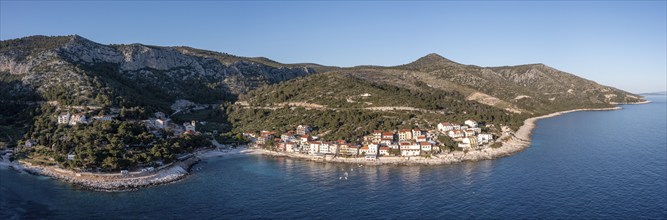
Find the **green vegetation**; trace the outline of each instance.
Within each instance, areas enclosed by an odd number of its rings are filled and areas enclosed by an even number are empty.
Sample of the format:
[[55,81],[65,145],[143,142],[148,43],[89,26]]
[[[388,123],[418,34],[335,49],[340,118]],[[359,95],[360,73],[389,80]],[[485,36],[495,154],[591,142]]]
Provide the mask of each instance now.
[[[239,100],[248,102],[249,106],[234,106],[227,109],[228,117],[236,132],[267,130],[282,132],[294,129],[298,124],[308,124],[314,127],[314,134],[323,136],[325,140],[345,139],[351,141],[374,130],[390,130],[417,127],[431,129],[441,122],[451,121],[460,123],[467,119],[473,119],[487,123],[508,125],[517,129],[528,115],[510,114],[502,110],[465,99],[460,93],[431,89],[408,89],[385,84],[371,83],[350,76],[327,74],[314,75],[260,88],[242,95]],[[408,111],[400,110],[378,111],[366,109],[370,107],[412,107],[423,111]],[[288,107],[280,103],[307,103],[323,105],[323,108]],[[361,96],[367,93],[371,96]]]
[[98,94],[96,98],[101,104],[125,107],[136,106],[142,106],[157,111],[168,111],[171,104],[177,99],[186,99],[198,103],[215,103],[223,100],[234,101],[237,97],[230,93],[228,88],[216,78],[211,76],[189,76],[188,74],[174,75],[175,73],[188,71],[179,71],[175,69],[168,71],[170,72],[151,69],[145,69],[143,74],[119,74],[120,70],[118,64],[106,63],[96,63],[92,65],[79,65],[78,67],[84,71],[92,75],[92,80],[96,90],[94,93]]
[[65,44],[70,40],[70,36],[44,36],[39,35],[9,40],[0,41],[0,53],[9,53],[14,55],[18,61],[22,61],[26,59],[31,56],[34,56],[42,52],[54,49],[59,47]]
[[[81,124],[73,126],[63,125],[58,125],[54,119],[55,108],[44,105],[41,110],[45,113],[37,117],[31,130],[26,134],[27,138],[34,141],[38,147],[30,148],[23,148],[18,155],[19,158],[27,158],[31,160],[44,157],[53,158],[55,162],[63,167],[72,169],[77,168],[88,170],[100,168],[107,171],[134,168],[138,166],[154,166],[156,161],[172,162],[178,154],[190,152],[196,148],[211,146],[207,136],[199,135],[168,136],[164,131],[162,135],[166,138],[158,138],[147,130],[141,122],[131,120],[119,121],[96,121],[89,124]],[[76,155],[75,160],[67,160],[68,153]]]

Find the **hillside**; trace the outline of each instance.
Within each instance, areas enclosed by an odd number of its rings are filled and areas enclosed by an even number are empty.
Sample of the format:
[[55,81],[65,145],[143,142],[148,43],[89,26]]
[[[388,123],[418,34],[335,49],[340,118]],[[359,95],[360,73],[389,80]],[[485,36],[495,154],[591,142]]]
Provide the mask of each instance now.
[[[436,54],[430,54],[411,63],[397,66],[364,66],[341,68],[308,63],[298,64],[284,64],[262,57],[243,57],[182,46],[168,47],[137,44],[121,45],[103,45],[76,35],[55,37],[36,36],[0,41],[0,148],[19,146],[38,146],[20,152],[17,156],[48,164],[55,163],[68,168],[115,170],[151,165],[158,161],[167,162],[198,147],[210,145],[209,140],[214,138],[220,142],[237,143],[245,141],[241,133],[267,130],[282,132],[294,129],[299,123],[313,126],[315,134],[326,140],[345,139],[351,141],[376,129],[387,130],[410,128],[433,129],[437,123],[447,121],[460,122],[467,119],[517,129],[526,118],[558,111],[580,108],[609,107],[617,103],[643,101],[638,96],[563,72],[541,64],[499,67],[482,67],[457,63]],[[60,122],[59,117],[65,115],[69,120],[70,114],[105,120],[85,120],[81,123]],[[187,124],[194,120],[198,131],[186,132]],[[157,121],[159,111],[170,122]],[[64,159],[69,154],[79,155],[73,159]]]
[[127,106],[150,105],[164,109],[178,99],[186,99],[201,103],[214,103],[234,99],[235,95],[260,86],[314,73],[327,67],[311,64],[281,64],[265,58],[248,58],[184,47],[161,47],[138,44],[122,45],[102,45],[76,35],[56,37],[34,36],[0,42],[0,73],[6,81],[19,80],[27,88],[33,89],[47,100],[79,105],[114,106]]
[[283,132],[293,129],[300,124],[310,124],[317,130],[316,134],[327,134],[323,137],[330,140],[343,139],[352,140],[357,137],[367,134],[376,129],[389,130],[418,127],[432,129],[440,122],[449,121],[463,121],[467,119],[473,119],[493,124],[501,124],[518,127],[526,115],[512,114],[500,109],[467,100],[457,91],[434,90],[424,85],[417,84],[410,88],[381,83],[370,82],[351,74],[342,74],[335,71],[295,79],[263,87],[241,95],[238,102],[227,111],[234,128],[238,132],[269,130]]
[[452,90],[458,91],[465,95],[467,99],[476,101],[505,109],[539,115],[564,110],[579,108],[608,106],[616,103],[637,102],[642,100],[640,96],[610,87],[598,84],[594,82],[550,67],[543,64],[533,64],[514,66],[492,67],[483,67],[458,64],[436,54],[430,54],[409,64],[393,67],[393,69],[402,70],[385,74],[388,82],[402,80],[402,77],[426,82],[435,89]]
[[[641,97],[560,71],[542,64],[496,67],[483,67],[459,64],[436,54],[429,54],[409,64],[390,67],[368,66],[334,69],[326,73],[302,77],[272,85],[268,85],[241,95],[234,111],[229,111],[233,123],[238,132],[263,130],[287,131],[299,124],[312,123],[331,139],[363,135],[375,129],[391,129],[416,127],[429,128],[442,121],[460,121],[470,118],[487,123],[508,125],[515,129],[528,117],[573,109],[610,107],[618,103],[642,101]],[[366,121],[346,118],[350,114],[363,114]]]

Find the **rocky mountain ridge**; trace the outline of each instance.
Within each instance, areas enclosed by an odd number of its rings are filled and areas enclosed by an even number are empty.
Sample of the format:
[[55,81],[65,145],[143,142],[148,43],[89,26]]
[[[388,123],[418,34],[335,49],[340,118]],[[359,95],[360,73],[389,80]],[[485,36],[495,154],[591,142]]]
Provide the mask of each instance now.
[[94,42],[77,35],[55,37],[35,36],[2,41],[0,51],[0,71],[6,81],[20,81],[22,85],[32,88],[49,100],[60,99],[66,103],[107,105],[146,104],[142,99],[158,99],[166,103],[181,99],[212,103],[224,100],[233,100],[239,95],[256,88],[316,73],[342,74],[360,80],[418,90],[431,89],[460,92],[468,99],[513,112],[541,113],[590,105],[601,105],[642,101],[642,97],[610,87],[540,64],[531,64],[515,66],[487,67],[460,64],[433,53],[404,65],[384,67],[376,66],[362,66],[347,68],[332,67],[315,64],[283,64],[263,57],[251,58],[181,46],[175,47],[163,47],[138,44],[120,45],[105,45]]
[[[3,41],[0,53],[0,71],[8,75],[3,78],[19,79],[23,85],[32,87],[40,93],[48,93],[53,90],[71,95],[83,95],[90,98],[95,98],[92,93],[117,81],[131,81],[145,85],[153,84],[158,87],[165,82],[169,86],[161,89],[161,93],[166,93],[170,102],[179,98],[191,98],[187,88],[179,88],[181,83],[189,81],[190,86],[209,88],[210,92],[221,97],[232,96],[263,85],[291,79],[292,78],[316,73],[321,66],[304,64],[284,65],[262,58],[252,58],[238,57],[221,53],[176,47],[161,47],[138,44],[122,45],[103,45],[76,35],[53,37],[35,36]],[[127,90],[138,89],[121,82],[115,90]],[[99,103],[99,100],[82,100],[80,104],[119,104],[117,103]],[[121,91],[107,91],[104,95],[111,97],[121,94]],[[222,62],[231,58],[234,62]],[[69,88],[63,91],[62,86]],[[67,99],[74,96],[61,97]]]

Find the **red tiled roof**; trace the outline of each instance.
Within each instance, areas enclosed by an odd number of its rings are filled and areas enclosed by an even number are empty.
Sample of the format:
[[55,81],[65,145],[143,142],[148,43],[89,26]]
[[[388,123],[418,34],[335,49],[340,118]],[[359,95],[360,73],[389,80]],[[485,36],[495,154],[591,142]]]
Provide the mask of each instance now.
[[263,131],[259,134],[262,135],[272,135],[276,133],[276,132]]
[[391,148],[387,147],[380,147],[380,150],[388,150]]

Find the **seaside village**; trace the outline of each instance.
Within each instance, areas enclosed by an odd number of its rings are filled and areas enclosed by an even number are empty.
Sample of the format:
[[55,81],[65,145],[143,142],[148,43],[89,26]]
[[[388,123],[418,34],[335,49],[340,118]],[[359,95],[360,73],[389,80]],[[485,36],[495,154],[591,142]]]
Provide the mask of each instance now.
[[[295,130],[280,134],[270,131],[262,131],[258,133],[242,133],[250,142],[251,147],[268,149],[286,153],[308,155],[315,157],[322,157],[329,155],[348,157],[362,157],[372,161],[382,156],[398,156],[402,157],[427,156],[442,153],[447,150],[438,140],[438,136],[446,136],[453,141],[459,150],[475,150],[490,147],[495,141],[493,134],[482,132],[482,128],[475,120],[467,120],[462,124],[447,122],[439,123],[436,130],[404,129],[389,131],[374,130],[371,134],[358,138],[356,143],[350,143],[344,140],[330,141],[323,141],[311,134],[312,128],[308,125],[298,125]],[[148,130],[159,137],[161,130],[168,131],[176,135],[181,134],[197,134],[195,121],[183,123],[182,126],[171,121],[168,116],[161,112],[156,112],[153,117],[143,121]],[[73,114],[65,113],[58,116],[58,123],[71,125],[86,124],[94,120],[110,121],[118,116],[114,114],[94,116],[88,120],[83,113]],[[493,128],[495,125],[483,125],[487,128]],[[68,155],[68,159],[72,159],[75,155]]]
[[[440,148],[441,144],[436,141],[439,135],[446,135],[457,143],[457,147],[463,150],[471,150],[489,147],[494,141],[493,135],[489,133],[483,133],[477,122],[473,120],[466,120],[463,125],[448,122],[438,123],[437,130],[403,129],[392,131],[385,131],[375,130],[371,134],[357,139],[361,144],[348,143],[344,140],[330,141],[321,141],[318,137],[310,135],[312,128],[307,125],[300,125],[294,130],[279,135],[275,132],[267,131],[262,131],[258,134],[250,133],[242,134],[250,140],[253,147],[270,149],[280,152],[309,155],[316,157],[322,157],[329,155],[352,157],[363,157],[371,161],[382,156],[400,156],[404,157],[421,156],[426,156],[442,152]],[[493,127],[493,125],[486,125],[486,127]]]

